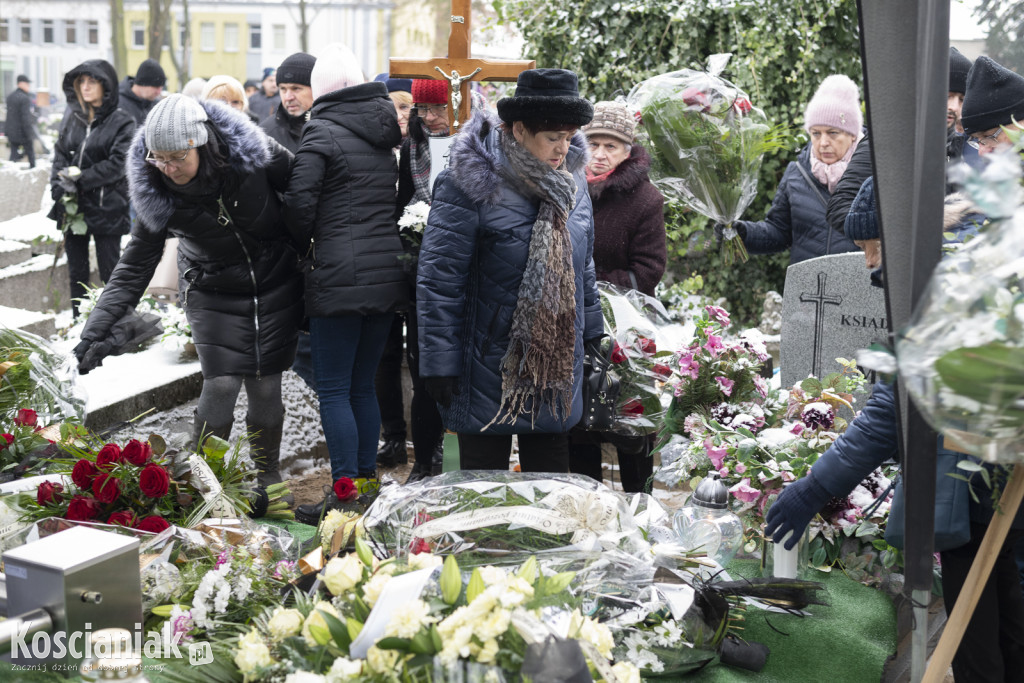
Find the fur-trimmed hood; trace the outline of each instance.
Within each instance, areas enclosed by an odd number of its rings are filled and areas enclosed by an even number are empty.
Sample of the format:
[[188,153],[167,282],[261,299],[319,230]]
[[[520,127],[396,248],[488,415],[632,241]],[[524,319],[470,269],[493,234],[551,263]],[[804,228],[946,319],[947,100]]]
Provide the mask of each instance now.
[[622,161],[606,179],[600,182],[588,183],[589,192],[592,200],[597,201],[604,192],[611,191],[626,193],[632,192],[638,186],[649,179],[648,174],[651,164],[650,156],[640,144],[633,143],[629,157]]
[[[268,165],[271,159],[271,148],[269,140],[262,130],[245,115],[217,101],[200,101],[208,116],[208,121],[216,131],[221,143],[221,148],[233,170],[242,177]],[[126,166],[132,204],[141,219],[154,228],[162,228],[174,213],[176,206],[176,196],[160,179],[160,171],[146,162],[145,129],[145,125],[138,127],[130,148]]]
[[976,205],[964,194],[956,192],[946,196],[944,202],[944,213],[943,228],[944,232],[952,229],[959,225],[966,220],[976,220],[980,215],[980,211]]
[[[455,183],[473,202],[490,206],[498,205],[504,180],[499,169],[506,163],[496,132],[502,121],[495,115],[487,111],[478,111],[470,118],[452,146],[448,171]],[[588,146],[584,134],[578,131],[570,142],[570,148],[565,161],[565,169],[574,175],[585,166],[589,158]]]

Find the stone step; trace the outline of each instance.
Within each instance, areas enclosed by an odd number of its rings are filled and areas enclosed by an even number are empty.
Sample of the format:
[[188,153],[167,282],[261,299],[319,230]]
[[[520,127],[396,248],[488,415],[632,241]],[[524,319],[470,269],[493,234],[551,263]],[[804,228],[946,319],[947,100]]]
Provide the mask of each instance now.
[[0,269],[23,262],[31,258],[33,255],[31,246],[22,242],[4,239],[0,238]]
[[0,269],[0,306],[42,312],[63,310],[70,307],[69,281],[66,257],[62,256],[55,262],[53,255],[41,254],[23,262]]
[[0,195],[5,199],[0,204],[0,222],[23,215],[36,213],[42,208],[48,211],[53,202],[50,198],[49,176],[50,172],[49,163],[40,163],[38,159],[36,169],[21,168],[19,164],[9,164],[0,169]]
[[19,329],[47,339],[56,332],[55,316],[51,314],[12,308],[0,306],[0,323],[12,329]]

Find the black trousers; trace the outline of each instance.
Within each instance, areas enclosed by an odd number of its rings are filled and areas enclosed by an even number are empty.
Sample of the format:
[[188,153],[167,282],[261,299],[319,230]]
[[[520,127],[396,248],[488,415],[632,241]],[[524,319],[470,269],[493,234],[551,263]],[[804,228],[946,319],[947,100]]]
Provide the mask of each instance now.
[[27,143],[15,143],[9,141],[10,149],[10,161],[15,162],[19,161],[25,155],[29,162],[29,168],[35,168],[35,159],[34,140]]
[[[653,449],[655,436],[623,437],[615,437],[606,440],[601,433],[574,430],[571,434],[569,472],[589,476],[599,482],[603,480],[602,466],[601,443],[607,440],[615,445],[618,459],[621,484],[624,492],[631,493],[641,492],[652,493],[653,459],[650,454]],[[616,443],[617,438],[621,443]]]
[[[563,434],[518,434],[520,464],[522,472],[567,472],[569,461],[569,435]],[[512,435],[491,435],[458,433],[461,470],[508,470],[511,457]]]
[[64,246],[67,257],[73,316],[77,318],[78,312],[78,304],[76,300],[85,296],[86,286],[90,281],[89,246],[90,236],[95,240],[97,262],[101,281],[107,284],[120,256],[121,235],[76,235],[66,232]]
[[383,433],[385,438],[406,441],[406,424],[404,418],[403,393],[401,375],[403,344],[404,315],[395,315],[375,377],[375,386]]
[[[991,574],[984,588],[953,661],[952,667],[956,683],[1009,683],[1019,681],[1024,670],[1024,600],[1013,547],[1024,535],[1024,530],[1011,530],[1000,550]],[[947,615],[951,613],[969,572],[987,528],[985,525],[971,524],[971,540],[961,547],[941,552],[943,594]]]

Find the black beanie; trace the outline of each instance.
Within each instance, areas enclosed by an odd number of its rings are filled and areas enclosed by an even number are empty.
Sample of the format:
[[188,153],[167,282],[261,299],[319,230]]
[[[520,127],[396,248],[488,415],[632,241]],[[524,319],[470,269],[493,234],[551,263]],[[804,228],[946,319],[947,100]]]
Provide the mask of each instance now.
[[276,81],[278,85],[283,84],[311,85],[311,73],[317,59],[312,55],[300,52],[289,56],[279,65],[276,75]]
[[543,68],[523,71],[518,75],[516,92],[513,97],[502,98],[497,104],[498,114],[502,121],[510,124],[515,121],[542,121],[580,126],[587,124],[593,119],[594,111],[593,105],[578,94],[578,78],[574,72],[562,69]]
[[873,177],[869,176],[863,183],[851,205],[844,223],[844,231],[849,240],[860,241],[878,239],[879,235]]
[[951,46],[949,49],[949,92],[965,93],[968,74],[972,66],[972,62],[955,48]]
[[152,59],[146,59],[141,63],[136,72],[134,80],[134,85],[157,87],[164,87],[166,84],[166,76],[164,71],[158,62]]
[[1013,120],[1024,121],[1024,77],[1017,74],[1003,67],[987,57],[979,56],[968,75],[964,101],[961,114],[961,123],[967,135],[1011,124]]

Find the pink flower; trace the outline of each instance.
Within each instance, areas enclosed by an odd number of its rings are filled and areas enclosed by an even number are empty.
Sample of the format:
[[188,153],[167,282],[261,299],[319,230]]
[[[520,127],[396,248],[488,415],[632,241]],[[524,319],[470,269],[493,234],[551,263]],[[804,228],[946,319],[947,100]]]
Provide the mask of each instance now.
[[805,428],[802,423],[797,422],[792,425],[789,431],[793,434],[798,436],[801,435]]
[[730,320],[728,312],[719,306],[710,305],[705,307],[705,310],[709,313],[710,317],[720,324],[724,328],[729,326]]
[[755,388],[762,398],[766,398],[768,391],[768,386],[767,382],[764,378],[759,375],[754,375],[753,380]]
[[725,396],[730,396],[734,385],[734,381],[723,377],[715,377],[715,380],[721,390]]
[[730,469],[726,466],[722,466],[718,471],[719,475],[724,479],[728,477],[730,473]]
[[691,354],[681,356],[679,360],[679,365],[681,374],[684,378],[688,377],[692,379],[697,379],[699,374],[699,362],[694,359],[694,353],[689,353]]
[[713,466],[716,470],[721,468],[724,460],[729,451],[725,448],[715,446],[710,438],[704,440],[703,444],[706,450],[707,456],[711,461]]
[[728,490],[739,500],[746,503],[751,503],[757,500],[761,494],[758,490],[750,486],[750,479],[745,477],[739,482]]
[[781,470],[781,477],[784,482],[793,482],[796,478],[791,471],[787,470]]
[[742,463],[737,463],[734,467],[735,472],[738,474],[742,474],[747,471],[747,467]]
[[722,337],[715,335],[708,335],[708,341],[704,344],[704,348],[714,357],[717,357],[718,353],[723,349]]

